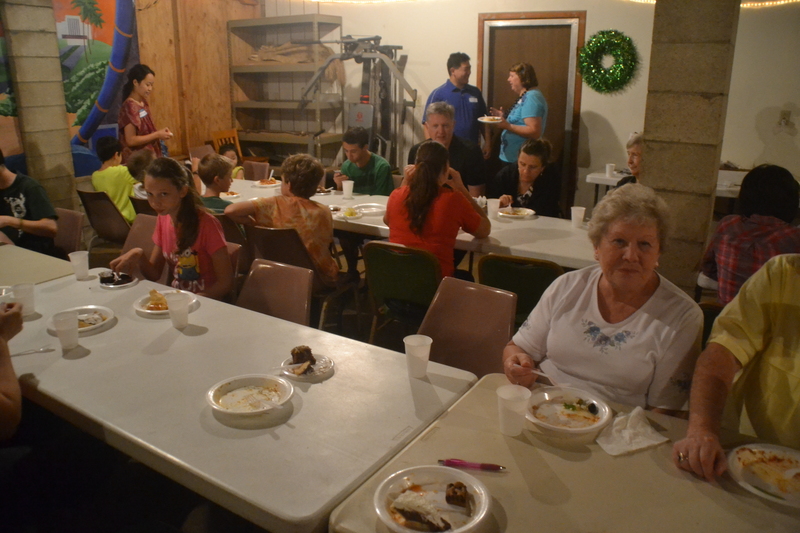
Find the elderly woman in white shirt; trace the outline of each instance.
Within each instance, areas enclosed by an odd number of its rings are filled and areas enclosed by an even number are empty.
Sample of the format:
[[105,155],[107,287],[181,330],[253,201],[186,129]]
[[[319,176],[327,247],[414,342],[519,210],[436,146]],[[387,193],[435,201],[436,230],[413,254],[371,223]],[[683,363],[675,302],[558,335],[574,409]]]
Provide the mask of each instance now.
[[686,405],[695,361],[701,349],[702,313],[696,303],[680,289],[655,271],[669,231],[666,204],[651,189],[637,183],[611,191],[596,207],[589,225],[589,235],[599,264],[563,275],[548,288],[535,308],[503,352],[504,370],[511,383],[531,386],[537,376],[532,370],[539,369],[553,378],[554,382],[594,392],[610,401],[651,409],[669,414],[678,414]]

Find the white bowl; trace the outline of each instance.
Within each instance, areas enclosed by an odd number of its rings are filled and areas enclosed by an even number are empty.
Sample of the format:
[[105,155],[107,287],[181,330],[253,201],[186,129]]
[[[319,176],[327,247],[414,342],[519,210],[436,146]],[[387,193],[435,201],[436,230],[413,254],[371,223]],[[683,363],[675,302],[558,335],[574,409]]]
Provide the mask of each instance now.
[[253,416],[263,414],[275,410],[275,408],[266,404],[260,408],[244,411],[240,411],[224,407],[219,400],[230,392],[249,386],[265,387],[272,386],[276,387],[278,398],[273,400],[277,404],[282,405],[288,401],[293,394],[293,385],[283,378],[271,375],[259,375],[253,374],[233,377],[222,381],[213,386],[207,393],[206,398],[210,406],[216,411],[227,415],[246,416]]
[[[611,420],[612,412],[608,405],[596,394],[573,388],[556,386],[554,387],[544,387],[533,390],[526,415],[526,418],[545,433],[567,436],[587,435],[591,433],[597,433]],[[568,427],[546,422],[534,416],[531,407],[562,397],[565,403],[573,403],[580,399],[587,403],[593,403],[597,406],[599,419],[596,423],[583,427]]]
[[[432,500],[441,500],[442,506],[436,501],[436,506],[442,509],[446,488],[448,483],[460,481],[466,485],[468,492],[474,497],[474,507],[469,518],[462,516],[463,520],[453,520],[451,533],[465,533],[475,530],[488,514],[491,498],[487,489],[480,481],[471,475],[458,469],[442,466],[417,466],[396,472],[381,483],[374,495],[373,506],[381,521],[392,531],[396,533],[407,533],[414,530],[402,526],[394,521],[389,511],[389,507],[396,497],[411,484],[418,485],[424,489],[428,488],[431,494]],[[444,518],[448,518],[446,512]]]

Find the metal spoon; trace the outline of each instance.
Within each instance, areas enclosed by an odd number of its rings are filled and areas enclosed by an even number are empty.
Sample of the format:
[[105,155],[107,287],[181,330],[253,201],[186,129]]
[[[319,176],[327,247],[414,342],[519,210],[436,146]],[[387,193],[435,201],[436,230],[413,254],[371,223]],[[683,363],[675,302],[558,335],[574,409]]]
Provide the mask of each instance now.
[[29,350],[13,354],[10,355],[13,357],[31,354],[38,353],[42,353],[54,351],[56,350],[49,345],[36,349]]

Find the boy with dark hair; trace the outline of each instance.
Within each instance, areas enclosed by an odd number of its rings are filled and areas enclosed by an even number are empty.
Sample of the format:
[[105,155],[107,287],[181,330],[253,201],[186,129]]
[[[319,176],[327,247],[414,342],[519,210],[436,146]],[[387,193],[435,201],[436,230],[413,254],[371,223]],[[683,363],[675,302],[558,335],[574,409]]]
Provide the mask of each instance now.
[[223,213],[226,206],[231,205],[231,202],[220,198],[220,193],[225,193],[229,191],[232,181],[232,171],[234,166],[228,158],[218,154],[207,154],[200,161],[197,173],[204,184],[206,188],[201,198],[205,206],[215,213]]
[[98,157],[102,162],[101,168],[92,174],[92,184],[95,190],[106,192],[128,222],[132,223],[136,217],[136,213],[130,199],[134,194],[134,187],[138,182],[130,173],[127,167],[121,164],[122,160],[122,146],[116,138],[109,136],[103,136],[96,142],[96,150]]
[[15,245],[54,256],[55,249],[53,240],[57,231],[56,220],[57,216],[44,188],[34,178],[11,172],[5,165],[4,157],[0,149],[0,229]]

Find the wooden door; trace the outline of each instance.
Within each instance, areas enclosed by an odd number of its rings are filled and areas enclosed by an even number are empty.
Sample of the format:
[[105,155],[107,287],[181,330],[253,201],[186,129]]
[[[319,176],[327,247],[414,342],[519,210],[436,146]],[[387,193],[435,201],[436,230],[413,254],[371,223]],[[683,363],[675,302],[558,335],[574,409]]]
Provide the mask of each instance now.
[[543,136],[553,144],[553,161],[560,165],[562,177],[562,211],[566,212],[573,202],[576,188],[577,160],[577,146],[579,127],[581,79],[577,71],[577,49],[584,41],[585,12],[548,12],[544,13],[507,13],[479,14],[479,37],[478,82],[489,105],[496,108],[510,109],[518,97],[511,91],[507,81],[509,68],[516,63],[523,62],[530,63],[536,71],[540,89],[548,103],[548,117]]

